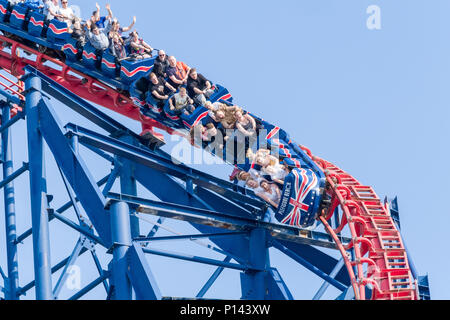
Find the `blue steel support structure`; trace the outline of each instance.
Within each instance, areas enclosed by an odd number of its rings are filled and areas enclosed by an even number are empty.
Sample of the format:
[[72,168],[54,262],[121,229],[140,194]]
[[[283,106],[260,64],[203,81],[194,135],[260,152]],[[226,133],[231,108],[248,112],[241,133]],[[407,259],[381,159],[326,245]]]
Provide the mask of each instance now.
[[[10,138],[10,127],[24,116],[20,114],[13,119],[9,119],[8,107],[4,106],[1,126],[4,179],[0,184],[5,190],[5,210],[8,251],[7,299],[19,298],[34,287],[37,299],[54,299],[63,295],[63,286],[67,278],[67,271],[81,255],[90,250],[98,277],[89,282],[78,292],[70,295],[70,299],[81,299],[102,283],[108,299],[164,299],[147,255],[152,255],[214,266],[211,276],[192,293],[196,298],[203,299],[225,269],[240,271],[241,299],[294,299],[292,294],[269,256],[269,248],[277,249],[325,281],[315,297],[320,298],[330,284],[343,292],[342,297],[349,291],[350,281],[345,269],[339,261],[317,248],[337,249],[331,237],[323,232],[308,231],[264,222],[266,205],[246,189],[189,167],[173,163],[170,156],[160,149],[150,150],[144,146],[141,137],[87,102],[78,97],[36,70],[27,67],[26,88],[26,112],[30,160],[20,169],[13,172]],[[32,228],[18,237],[15,233],[14,192],[13,179],[30,169]],[[47,200],[43,145],[44,139],[59,169],[70,200],[57,210],[51,208]],[[50,261],[49,222],[56,220],[73,230],[80,236],[69,256],[52,267]],[[18,278],[17,245],[31,236],[33,240],[36,279],[20,288]],[[74,124],[62,125],[49,101],[41,92],[51,96],[109,134],[105,135]],[[167,251],[154,247],[161,241],[192,241],[224,256],[220,258],[203,257],[194,254]],[[81,153],[80,147],[93,152],[114,166],[111,173],[96,183]],[[198,234],[178,234],[171,236],[155,236],[166,220],[171,219],[186,222],[198,230]],[[140,221],[149,215],[158,217],[145,238],[141,233]],[[158,201],[138,198],[137,182],[156,197]],[[95,252],[95,247],[107,251],[108,261],[101,261]],[[79,221],[73,221],[63,214],[72,207]],[[51,278],[58,270],[62,271],[53,289]],[[120,181],[120,194],[111,191],[118,177]],[[8,102],[19,103],[6,92],[0,91]],[[350,239],[340,237],[343,244],[349,243]],[[201,239],[209,239],[207,244],[202,243]]]
[[[134,164],[130,161],[125,158],[118,158],[118,162],[120,162],[121,169],[120,170],[120,177],[121,193],[126,195],[137,196],[137,191],[136,180],[134,176]],[[136,238],[140,236],[140,232],[139,221],[135,216],[131,215],[130,219],[131,227],[131,233],[133,238]],[[133,137],[129,135],[125,135],[119,139],[130,144],[134,143]]]
[[132,244],[130,221],[130,213],[128,204],[124,202],[114,202],[111,206],[110,214],[111,218],[111,226],[113,245],[113,260],[112,269],[114,289],[114,298],[118,300],[130,300],[132,296],[131,288],[131,284],[128,278],[127,273],[128,266],[127,259],[127,253]]
[[[7,283],[5,286],[6,293],[6,298],[10,300],[16,300],[19,286],[18,254],[16,240],[17,236],[16,223],[15,200],[14,182],[12,181],[4,185],[5,226],[6,236],[7,262]],[[2,131],[2,151],[3,177],[4,181],[9,178],[14,172],[12,153],[11,129],[9,127]],[[2,105],[2,124],[9,123],[10,119],[10,105],[5,101]]]
[[33,242],[35,277],[36,299],[41,300],[48,300],[53,299],[51,273],[50,246],[49,231],[47,193],[46,186],[44,150],[43,138],[39,128],[39,112],[38,105],[42,98],[41,91],[41,79],[33,74],[29,74],[25,79],[26,97],[26,107],[28,134],[28,152],[29,158],[31,210],[32,218]]

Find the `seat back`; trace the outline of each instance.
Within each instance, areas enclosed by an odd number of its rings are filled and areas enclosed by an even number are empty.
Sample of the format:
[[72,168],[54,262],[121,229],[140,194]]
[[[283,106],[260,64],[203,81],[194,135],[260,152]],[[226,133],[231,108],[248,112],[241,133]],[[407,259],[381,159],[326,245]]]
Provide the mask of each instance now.
[[9,2],[6,0],[0,0],[0,22],[6,22],[6,19],[9,15],[8,9],[9,5]]
[[84,46],[83,50],[82,59],[83,63],[87,68],[92,69],[96,69],[98,61],[98,58],[96,54],[96,49],[89,43],[88,43]]
[[233,99],[233,98],[229,91],[224,87],[220,85],[217,84],[213,86],[215,92],[214,93],[209,99],[212,103],[217,102],[219,101],[224,102],[232,103]]
[[11,12],[10,20],[9,22],[12,27],[20,30],[24,30],[26,25],[27,18],[27,14],[29,10],[28,6],[26,6],[22,4],[18,4],[18,5],[13,6]]
[[67,42],[62,48],[62,50],[66,56],[66,58],[70,61],[76,61],[78,60],[78,56],[79,50],[77,47],[77,40],[70,38]]
[[137,61],[123,60],[121,63],[120,76],[123,82],[127,84],[130,84],[135,81],[143,77],[147,77],[150,73],[153,67],[156,58],[148,58],[150,59],[136,60]]
[[33,36],[38,37],[42,37],[43,33],[45,17],[44,15],[36,11],[34,11],[30,13],[28,25],[28,33]]
[[68,31],[68,26],[66,22],[64,22],[54,19],[52,19],[49,24],[47,31],[47,40],[56,44],[59,44],[64,45],[70,37],[71,37],[69,32]]
[[209,115],[209,111],[207,108],[203,107],[199,107],[189,116],[182,116],[183,122],[183,123],[187,129],[190,129],[195,126],[199,124],[201,124],[205,125],[211,122],[211,118]]
[[155,100],[153,98],[151,93],[149,92],[146,99],[147,106],[148,106],[151,113],[157,116],[159,116],[163,111],[163,109],[159,107]]
[[102,58],[101,69],[102,73],[109,77],[113,78],[117,77],[117,70],[120,65],[119,63],[119,66],[116,62],[116,57],[109,52],[109,50],[106,50],[103,54]]

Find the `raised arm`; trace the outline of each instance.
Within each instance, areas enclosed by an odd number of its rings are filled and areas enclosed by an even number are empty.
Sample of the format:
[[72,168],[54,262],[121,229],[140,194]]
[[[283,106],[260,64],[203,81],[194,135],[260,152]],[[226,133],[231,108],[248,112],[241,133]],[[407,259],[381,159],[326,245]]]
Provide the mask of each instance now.
[[131,22],[130,26],[122,28],[123,32],[127,32],[131,30],[134,26],[136,22],[136,16],[134,16],[133,19],[132,24]]
[[96,21],[99,21],[100,19],[100,7],[98,3],[96,3],[96,9],[97,9],[94,16]]
[[[108,16],[105,18],[110,21],[113,19],[113,14],[111,9],[110,4],[106,4],[106,6],[105,7],[108,12]],[[100,16],[99,17],[100,19]]]

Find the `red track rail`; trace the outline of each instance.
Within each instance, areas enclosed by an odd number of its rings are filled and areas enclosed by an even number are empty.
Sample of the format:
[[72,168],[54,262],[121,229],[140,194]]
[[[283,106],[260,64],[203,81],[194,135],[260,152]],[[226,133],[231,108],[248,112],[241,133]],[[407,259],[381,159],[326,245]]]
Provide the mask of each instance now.
[[[355,293],[356,299],[365,300],[365,287],[370,284],[373,289],[372,300],[418,300],[417,288],[412,276],[405,247],[404,247],[400,233],[390,215],[388,209],[381,201],[372,188],[363,185],[350,175],[331,163],[314,156],[307,148],[301,147],[324,171],[329,187],[328,192],[332,197],[332,204],[325,216],[320,218],[329,233],[335,240],[346,262]],[[343,250],[337,236],[347,225],[350,230],[352,241],[348,247]],[[332,218],[338,205],[342,210],[341,224],[335,231],[330,227],[327,221]],[[353,248],[355,261],[350,262],[345,251]],[[356,270],[357,285],[354,284],[352,265]]]

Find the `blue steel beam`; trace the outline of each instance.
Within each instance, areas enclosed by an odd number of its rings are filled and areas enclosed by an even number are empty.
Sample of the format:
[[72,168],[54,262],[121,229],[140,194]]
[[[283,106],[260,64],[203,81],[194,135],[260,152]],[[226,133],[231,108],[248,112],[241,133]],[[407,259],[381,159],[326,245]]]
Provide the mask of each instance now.
[[[326,279],[315,295],[312,300],[320,300],[325,293],[328,288],[330,284]],[[342,268],[344,265],[344,259],[341,259],[336,265],[335,267],[329,276],[333,278],[335,278],[337,274]]]
[[[14,172],[11,171],[13,170],[8,170],[9,175],[4,173],[4,177],[7,177],[2,181],[0,183],[0,189],[1,189],[8,185],[14,180],[20,176],[24,173],[29,170],[29,164],[27,163],[23,163],[22,167]],[[5,161],[3,162],[10,163],[10,161]],[[5,155],[5,153],[2,154]],[[12,169],[12,167],[9,168]],[[14,188],[11,189],[14,190]]]
[[62,287],[66,281],[69,274],[68,273],[69,268],[72,267],[79,255],[82,249],[81,239],[79,239],[76,244],[74,249],[70,256],[68,261],[63,270],[57,282],[53,291],[54,299],[58,299],[59,294],[62,288]]
[[23,105],[23,101],[18,98],[18,97],[11,94],[4,90],[0,90],[0,95],[4,97],[8,102],[19,105]]
[[[137,165],[136,176],[140,183],[156,196],[163,201],[172,201],[176,199],[177,203],[187,206],[203,208],[210,210],[221,210],[222,208],[216,202],[209,205],[197,196],[190,193],[182,186],[171,179],[167,179],[167,176],[151,169]],[[233,237],[233,239],[223,238],[214,238],[210,240],[227,252],[231,252],[235,260],[241,263],[246,263],[249,259],[249,241],[247,237]],[[198,224],[191,223],[198,231],[205,233],[217,232],[217,229],[210,226],[206,226]],[[280,290],[271,285],[269,295],[270,296],[278,299]],[[268,275],[267,283],[270,285],[278,280],[271,278],[274,275]],[[154,186],[150,181],[165,181]]]
[[[335,244],[327,234],[313,231],[302,230],[291,226],[269,223],[248,218],[239,217],[212,211],[174,204],[145,199],[124,195],[109,193],[108,197],[115,201],[124,201],[135,207],[137,212],[147,214],[184,221],[196,224],[206,225],[236,231],[244,231],[261,228],[268,230],[273,238],[305,244],[334,249],[336,249]],[[344,244],[348,244],[350,239],[346,238],[342,238]]]
[[[18,237],[16,241],[16,244],[22,243],[24,241],[31,235],[32,235],[32,228],[30,228]],[[56,213],[61,214],[65,213],[68,210],[72,207],[72,201],[69,201],[56,210]],[[111,175],[108,175],[98,181],[97,186],[100,187],[104,185],[108,180],[110,176]],[[55,218],[54,215],[50,215],[49,218],[49,222],[53,220]],[[79,201],[77,197],[75,201]]]
[[102,238],[99,237],[94,234],[93,231],[85,226],[81,226],[60,214],[50,211],[50,216],[57,219],[58,220],[76,231],[85,236],[91,240],[101,245],[106,248],[109,248]]
[[[7,300],[17,300],[17,291],[19,287],[19,278],[18,257],[16,241],[17,234],[16,225],[15,198],[15,192],[13,180],[28,169],[28,164],[24,165],[22,168],[15,172],[13,167],[11,130],[7,127],[7,129],[2,131],[2,145],[1,149],[3,160],[2,166],[3,168],[3,180],[0,184],[0,188],[4,188],[5,223],[6,239],[8,280],[5,286],[6,293],[5,296]],[[6,103],[2,109],[2,123],[6,123],[10,122],[10,108]]]
[[90,223],[90,221],[85,221],[85,218],[82,217],[81,211],[76,200],[76,197],[69,185],[69,184],[60,167],[58,166],[57,166],[61,177],[65,186],[67,193],[68,194],[74,210],[78,220],[80,224],[80,226],[84,227],[88,230]]
[[182,253],[178,253],[172,252],[153,249],[143,248],[142,250],[144,253],[166,257],[181,260],[197,263],[223,267],[236,270],[245,271],[249,270],[256,271],[263,271],[252,266],[244,264],[229,263],[208,258],[195,256]]
[[[390,203],[390,211],[391,215],[393,218],[394,222],[399,230],[401,229],[400,220],[400,215],[398,203],[398,197],[395,197]],[[405,247],[405,249],[408,259],[408,263],[410,267],[412,275],[415,280],[417,280],[419,276],[416,268],[414,262],[406,244],[406,242],[401,233],[400,236]]]
[[196,240],[204,238],[209,238],[224,237],[235,236],[248,235],[248,232],[228,232],[224,233],[202,234],[185,235],[175,236],[155,237],[137,238],[133,240],[134,242],[139,243],[147,243],[154,242],[169,241],[192,240]]
[[104,208],[106,203],[106,200],[92,177],[83,160],[77,155],[72,146],[65,136],[59,121],[54,111],[46,101],[42,100],[39,102],[40,120],[40,130],[54,156],[56,162],[61,168],[71,187],[72,187],[98,233],[105,243],[111,245],[111,232],[107,214]]
[[267,292],[266,279],[266,272],[270,269],[268,257],[269,255],[267,245],[267,230],[260,228],[252,230],[250,234],[249,249],[250,256],[249,263],[255,270],[248,270],[244,273],[241,274],[241,280],[242,298],[246,300],[265,300]]
[[73,124],[68,124],[66,127],[68,130],[67,136],[78,135],[80,143],[92,146],[100,149],[131,160],[136,163],[159,171],[181,179],[185,181],[189,179],[197,185],[208,189],[218,193],[234,201],[246,203],[255,207],[255,210],[261,210],[266,207],[265,203],[257,199],[253,192],[249,192],[246,188],[239,187],[238,192],[234,191],[236,186],[229,182],[182,165],[174,164],[171,158],[167,158],[149,150],[146,150],[100,134]]
[[[225,268],[221,266],[217,268],[205,284],[200,290],[198,294],[197,293],[196,298],[203,298],[208,291],[212,286],[218,278],[221,275]],[[225,263],[231,262],[232,258],[228,256],[222,261]]]
[[[35,286],[35,279],[24,286],[18,291],[17,295],[19,296],[24,295]],[[51,273],[53,274],[60,270],[61,269],[66,265],[70,258],[70,256],[61,261],[51,268]],[[80,253],[79,256],[83,255],[84,253],[88,251],[88,249],[87,248],[83,248]]]
[[431,300],[431,294],[430,290],[429,279],[428,275],[424,276],[419,276],[418,278],[418,282],[420,299],[423,300]]
[[48,205],[46,195],[46,182],[44,164],[43,138],[39,128],[40,118],[38,105],[41,100],[41,84],[40,79],[31,75],[27,75],[25,79],[25,84],[27,92],[26,97],[27,128],[28,130],[28,153],[30,169],[30,185],[31,207],[33,238],[33,247],[36,288],[36,300],[53,300],[51,274],[50,247],[48,217],[47,209]]
[[153,274],[149,266],[142,248],[139,244],[134,243],[129,249],[127,255],[129,260],[129,264],[128,275],[133,286],[134,291],[136,295],[136,300],[161,300],[162,296]]
[[89,145],[85,145],[85,147],[98,155],[103,158],[112,163],[115,161],[115,158],[107,153],[97,148],[93,147]]
[[292,259],[300,264],[313,273],[325,280],[338,289],[342,291],[346,290],[348,286],[346,286],[332,277],[315,266],[310,262],[286,247],[281,244],[281,243],[277,241],[273,241],[273,246],[280,251],[288,256]]
[[111,221],[111,228],[113,244],[113,271],[112,278],[115,288],[115,299],[120,300],[132,300],[131,284],[127,275],[128,266],[127,257],[127,252],[132,244],[130,221],[130,209],[127,203],[123,202],[113,202],[111,205],[110,215]]
[[5,280],[7,279],[7,277],[4,272],[2,268],[1,267],[0,265],[0,274],[4,281]]
[[101,111],[85,100],[76,95],[48,77],[41,72],[31,67],[26,67],[25,70],[38,77],[42,80],[42,90],[52,97],[58,100],[62,103],[111,134],[115,134],[119,132],[123,132],[133,136],[137,139],[141,138],[125,126],[111,117]]
[[109,178],[105,185],[104,190],[103,188],[102,194],[106,197],[108,193],[109,193],[115,182],[120,173],[121,169],[121,168],[120,164],[115,163],[114,168],[111,173]]
[[[102,267],[98,257],[95,251],[93,250],[91,250],[91,255],[93,259],[97,269],[100,277],[104,275],[105,273],[105,272]],[[106,279],[103,282],[104,287],[106,291],[106,293],[108,293],[110,289],[109,285]]]
[[266,283],[268,291],[266,298],[268,300],[295,300],[291,292],[284,281],[277,269],[271,267],[266,276]]
[[[159,230],[161,224],[162,225],[166,219],[162,217],[160,217],[154,226],[149,232],[147,236],[147,238],[151,238],[155,236]],[[147,244],[143,244],[146,246],[147,246]]]
[[[327,276],[331,273],[334,267],[338,262],[338,260],[312,246],[299,243],[292,242],[280,240],[277,240],[277,242],[294,254],[300,257],[309,263],[311,266]],[[336,276],[335,279],[346,286],[351,286],[350,280],[347,269],[343,267]],[[342,243],[346,243],[345,239]]]
[[220,207],[222,212],[226,212],[233,213],[233,215],[237,215],[242,217],[253,218],[257,218],[259,214],[262,217],[262,212],[258,214],[252,213],[252,208],[244,203],[233,202],[228,199],[202,187],[196,187],[194,195],[196,196],[201,200],[205,202],[209,207]]
[[81,298],[92,290],[96,288],[99,284],[103,283],[110,275],[108,275],[110,274],[105,272],[104,274],[95,280],[90,283],[85,287],[82,289],[77,293],[67,300],[77,300]]
[[295,300],[292,294],[284,281],[276,268],[270,268],[266,276],[266,283],[268,290],[268,294],[266,297],[267,300]]
[[[2,124],[0,128],[0,133],[2,133],[20,120],[25,119],[25,114],[27,114],[23,111],[20,111],[14,118],[7,120],[2,120]],[[8,110],[4,111],[6,112],[10,111]]]
[[[141,165],[136,165],[135,172],[135,177],[141,185],[155,195],[159,199],[166,202],[175,201],[179,204],[184,206],[188,206],[196,208],[202,208],[209,209],[205,204],[196,197],[188,193],[184,186],[165,174]],[[242,236],[243,237],[234,237],[231,242],[229,239],[221,238],[211,239],[215,244],[227,252],[231,253],[232,257],[238,257],[235,261],[244,262],[248,260],[248,252],[242,250],[242,248],[246,248],[248,243],[248,239]],[[192,224],[196,229],[203,233],[211,233],[218,232],[218,229],[210,226]],[[157,184],[153,183],[158,180]]]
[[[137,187],[136,180],[134,176],[134,166],[133,162],[127,159],[122,157],[118,157],[117,159],[120,164],[121,168],[120,173],[120,186],[122,194],[127,194],[133,196],[137,196]],[[139,219],[132,215],[130,216],[131,232],[132,238],[140,237],[140,230]],[[128,135],[124,135],[120,137],[120,140],[131,145],[135,144],[133,137]],[[134,212],[130,212],[131,215]]]

